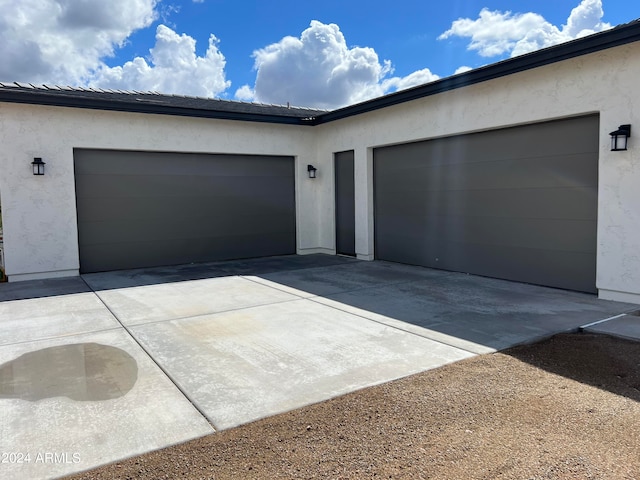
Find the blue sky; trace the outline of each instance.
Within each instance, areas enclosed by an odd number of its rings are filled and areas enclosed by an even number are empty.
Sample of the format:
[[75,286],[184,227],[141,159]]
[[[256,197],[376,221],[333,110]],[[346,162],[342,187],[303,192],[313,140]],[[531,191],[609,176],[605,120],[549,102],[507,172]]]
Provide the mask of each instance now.
[[161,92],[261,102],[335,108],[430,81],[615,26],[640,17],[640,4],[627,0],[460,0],[438,1],[282,0],[31,0],[0,0],[0,40],[4,46],[0,54],[0,81],[11,81]]

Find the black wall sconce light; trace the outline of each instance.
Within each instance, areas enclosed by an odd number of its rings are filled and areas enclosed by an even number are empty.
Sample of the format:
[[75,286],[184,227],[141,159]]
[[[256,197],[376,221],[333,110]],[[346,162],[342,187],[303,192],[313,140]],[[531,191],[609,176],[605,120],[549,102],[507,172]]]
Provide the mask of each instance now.
[[611,151],[622,151],[627,150],[627,141],[630,136],[631,126],[630,124],[620,125],[620,126],[617,130],[610,133],[611,139]]
[[44,175],[45,166],[45,162],[42,161],[42,158],[38,157],[35,157],[32,162],[33,172],[34,175]]
[[310,163],[307,167],[308,174],[309,178],[313,179],[316,178],[316,173],[317,169],[312,165]]

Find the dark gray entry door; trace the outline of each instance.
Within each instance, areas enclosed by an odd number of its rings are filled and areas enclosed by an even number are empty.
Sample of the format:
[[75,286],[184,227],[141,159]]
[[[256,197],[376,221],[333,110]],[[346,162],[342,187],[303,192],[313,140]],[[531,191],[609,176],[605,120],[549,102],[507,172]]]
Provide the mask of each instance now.
[[74,155],[80,260],[81,273],[89,272],[296,253],[295,218],[294,158],[282,156],[215,155],[200,154],[90,150],[75,150]]
[[336,252],[339,254],[355,256],[355,198],[354,175],[354,151],[337,152],[334,156],[335,170],[335,197],[336,219]]
[[393,261],[587,292],[595,292],[599,127],[599,116],[589,116],[375,149],[374,155],[375,215],[375,249],[377,258]]

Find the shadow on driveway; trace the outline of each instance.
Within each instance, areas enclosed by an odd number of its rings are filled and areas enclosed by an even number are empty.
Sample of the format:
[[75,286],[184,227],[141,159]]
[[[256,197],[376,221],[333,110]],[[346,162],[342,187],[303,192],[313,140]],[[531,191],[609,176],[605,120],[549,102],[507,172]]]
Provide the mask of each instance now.
[[126,288],[231,276],[240,276],[329,306],[429,338],[477,353],[503,349],[522,343],[529,343],[562,332],[575,330],[582,325],[637,309],[634,305],[601,300],[593,295],[464,274],[380,261],[366,262],[347,257],[324,255],[287,256],[86,274],[81,277],[4,284],[0,286],[0,301]]
[[292,288],[304,295],[316,295],[315,301],[436,340],[479,353],[484,353],[489,349],[501,350],[521,343],[530,343],[561,332],[574,331],[583,325],[634,310],[637,305],[601,300],[594,295],[470,275],[380,261],[350,263],[336,266],[265,273],[256,277],[273,285]]
[[216,262],[145,268],[84,274],[80,277],[70,277],[25,281],[10,283],[0,283],[0,302],[36,298],[40,298],[104,290],[214,278],[234,275],[257,274],[299,269],[320,267],[358,262],[354,259],[328,255],[291,255],[284,256]]

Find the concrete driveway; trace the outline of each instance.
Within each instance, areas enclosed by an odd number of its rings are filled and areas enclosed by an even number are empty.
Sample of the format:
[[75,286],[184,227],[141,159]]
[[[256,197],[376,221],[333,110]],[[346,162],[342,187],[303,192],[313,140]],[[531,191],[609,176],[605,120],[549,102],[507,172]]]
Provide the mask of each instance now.
[[534,340],[638,309],[637,305],[601,301],[590,295],[384,262],[364,262],[342,257],[317,255],[283,257],[92,274],[81,277],[0,285],[0,478],[53,478],[187,440],[476,355]]

